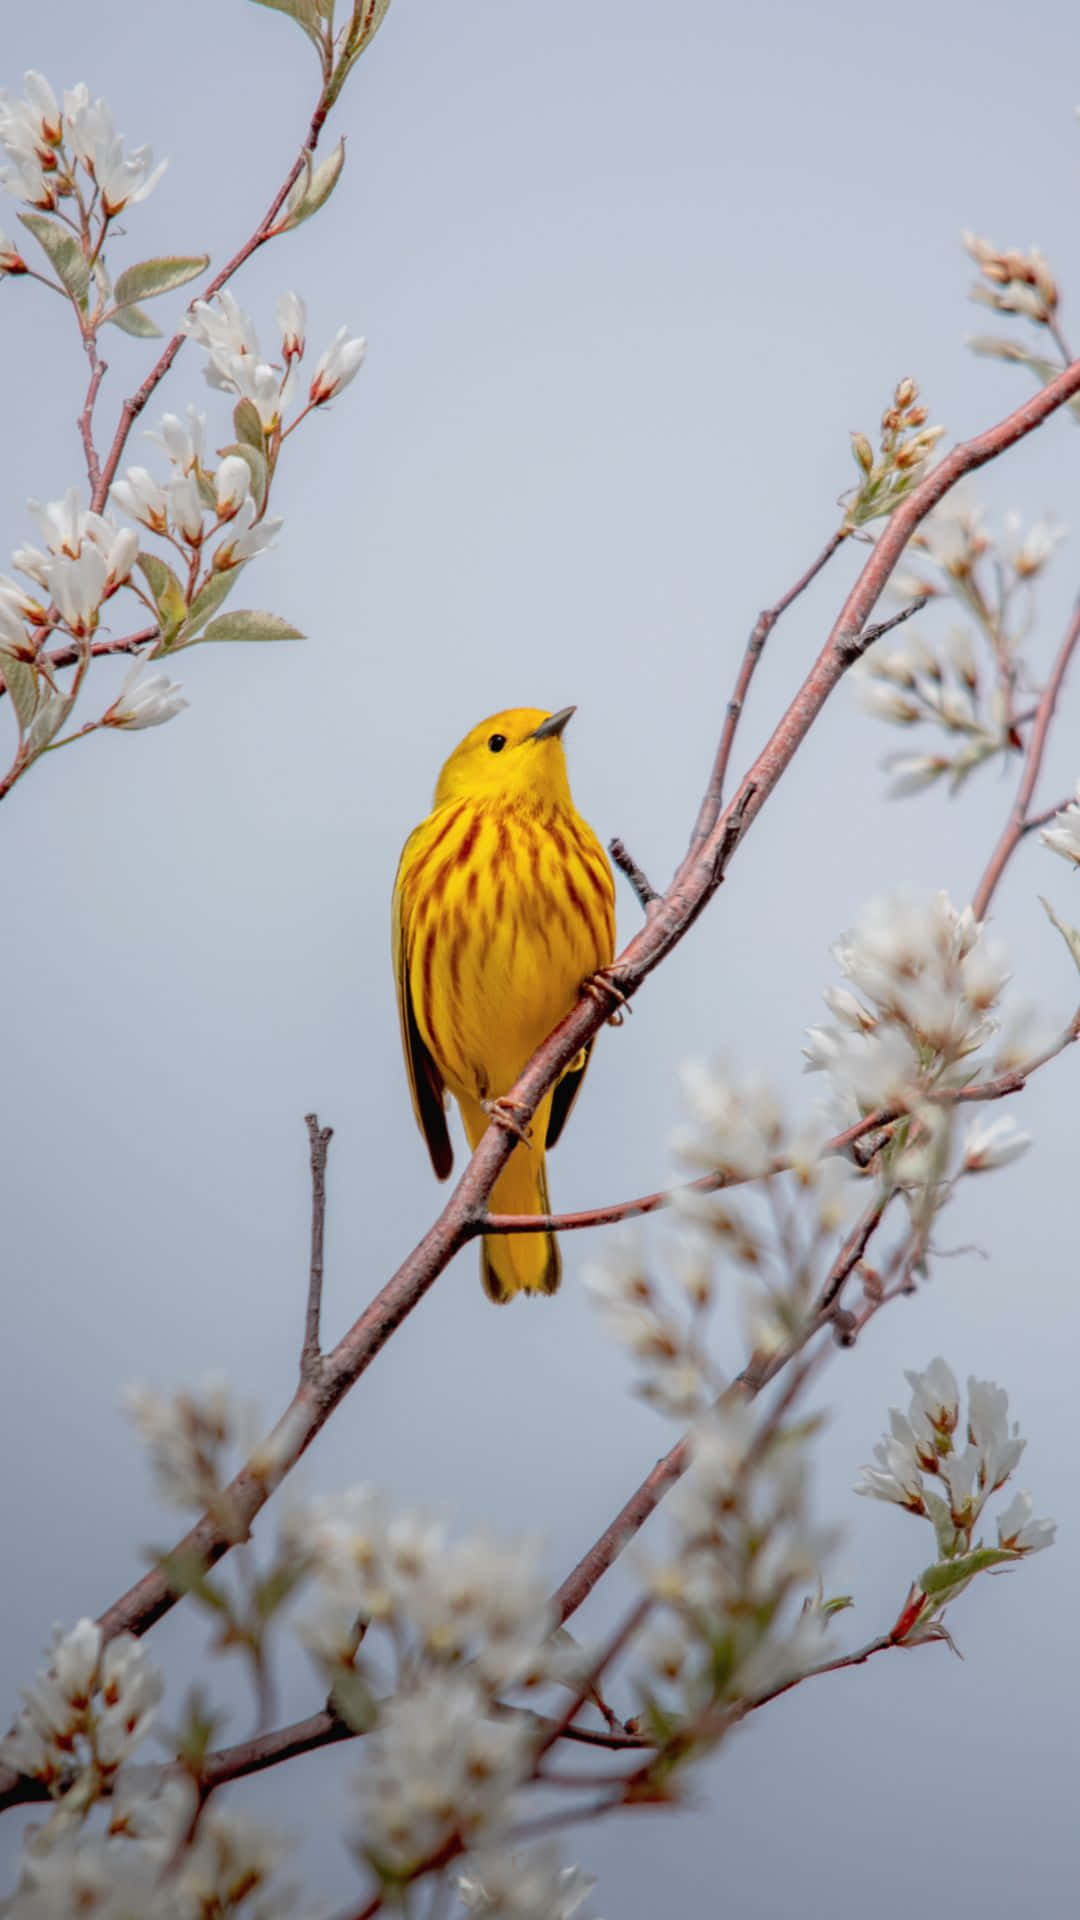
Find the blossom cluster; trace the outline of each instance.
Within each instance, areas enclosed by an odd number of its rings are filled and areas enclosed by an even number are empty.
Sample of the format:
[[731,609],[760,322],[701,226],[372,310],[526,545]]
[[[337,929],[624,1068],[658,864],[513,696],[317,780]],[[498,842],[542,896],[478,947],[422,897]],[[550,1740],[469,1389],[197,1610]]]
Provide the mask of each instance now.
[[1017,249],[1000,250],[987,240],[969,231],[963,235],[964,246],[975,263],[981,277],[972,289],[971,297],[998,312],[1019,314],[1043,326],[1051,325],[1059,303],[1058,288],[1045,257],[1037,247],[1032,247],[1026,254]]
[[549,1844],[528,1852],[480,1852],[470,1859],[468,1872],[457,1876],[457,1891],[466,1911],[482,1920],[575,1920],[596,1882],[577,1866],[563,1866],[556,1848]]
[[943,425],[927,426],[927,408],[920,402],[917,384],[909,376],[898,381],[891,402],[883,413],[877,454],[865,433],[852,433],[852,453],[860,476],[858,484],[845,499],[847,532],[863,526],[875,519],[888,515],[925,472],[934,448],[945,432]]
[[1052,1520],[1033,1518],[1031,1494],[1019,1490],[996,1516],[996,1547],[986,1548],[974,1537],[987,1502],[1005,1487],[1019,1463],[1026,1444],[1016,1423],[1008,1421],[1008,1394],[995,1383],[968,1378],[967,1411],[962,1421],[959,1387],[950,1367],[939,1356],[921,1373],[910,1371],[905,1375],[912,1390],[907,1414],[891,1408],[889,1432],[874,1447],[875,1464],[863,1469],[855,1491],[895,1505],[930,1522],[934,1530],[938,1559],[921,1577],[905,1610],[905,1640],[936,1633],[942,1609],[980,1572],[1014,1562],[1053,1544],[1056,1528]]
[[1075,798],[1065,808],[1057,812],[1049,826],[1042,830],[1041,837],[1045,845],[1068,861],[1076,868],[1080,868],[1080,782],[1077,782]]
[[846,984],[827,989],[825,999],[834,1019],[807,1032],[806,1068],[827,1072],[845,1120],[882,1108],[920,1109],[921,1125],[931,1134],[936,1126],[927,1098],[967,1087],[979,1074],[982,1051],[998,1030],[1001,997],[1010,975],[1004,950],[967,907],[957,910],[943,891],[924,901],[902,895],[873,900],[852,932],[833,949]]
[[[150,147],[144,146],[126,153],[107,104],[102,99],[92,100],[84,82],[64,92],[62,108],[47,78],[32,70],[24,76],[24,97],[14,98],[5,90],[0,92],[0,148],[4,161],[0,182],[8,193],[34,209],[49,212],[79,192],[78,169],[83,171],[107,221],[129,205],[144,200],[158,183],[167,163],[154,164]],[[6,270],[21,271],[21,263]]]
[[884,762],[892,777],[889,793],[897,797],[915,793],[944,779],[954,792],[977,768],[1018,748],[1016,690],[1022,678],[1022,647],[1031,623],[1031,589],[1065,535],[1065,529],[1050,519],[1025,526],[1017,513],[1006,514],[999,532],[987,526],[983,510],[969,491],[958,487],[930,514],[910,542],[908,563],[891,577],[891,589],[903,597],[949,598],[961,608],[965,624],[951,627],[939,642],[909,628],[897,643],[877,642],[857,666],[857,684],[862,705],[874,716],[905,730],[928,726],[943,736],[938,747],[890,754]]
[[22,1855],[18,1886],[3,1908],[8,1920],[148,1920],[203,1920],[210,1914],[248,1914],[252,1920],[301,1920],[298,1890],[277,1877],[287,1847],[279,1833],[213,1803],[199,1815],[194,1782],[175,1773],[164,1774],[160,1768],[130,1767],[118,1773],[109,1805],[108,1828],[104,1830],[54,1823],[32,1836]]
[[25,1692],[13,1729],[0,1742],[0,1762],[38,1781],[57,1794],[79,1786],[85,1798],[91,1801],[130,1756],[152,1726],[164,1686],[142,1643],[126,1632],[104,1644],[99,1624],[83,1618],[70,1632],[56,1631],[45,1669]]
[[802,1673],[820,1657],[831,1608],[819,1599],[822,1565],[833,1543],[831,1536],[814,1527],[809,1516],[807,1457],[809,1428],[756,1427],[746,1404],[734,1394],[697,1422],[691,1434],[691,1465],[674,1506],[674,1550],[662,1561],[646,1566],[644,1579],[658,1609],[658,1621],[641,1643],[639,1685],[646,1727],[666,1742],[676,1734],[692,1748],[727,1730],[723,1709],[751,1702]]

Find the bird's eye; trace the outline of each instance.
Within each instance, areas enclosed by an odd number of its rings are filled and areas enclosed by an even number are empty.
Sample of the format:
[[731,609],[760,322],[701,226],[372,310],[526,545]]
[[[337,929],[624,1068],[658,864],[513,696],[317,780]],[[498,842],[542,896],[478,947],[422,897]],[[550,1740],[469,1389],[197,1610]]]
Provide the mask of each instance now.
[[506,744],[506,736],[496,733],[489,737],[487,744],[491,753],[498,753],[502,751]]

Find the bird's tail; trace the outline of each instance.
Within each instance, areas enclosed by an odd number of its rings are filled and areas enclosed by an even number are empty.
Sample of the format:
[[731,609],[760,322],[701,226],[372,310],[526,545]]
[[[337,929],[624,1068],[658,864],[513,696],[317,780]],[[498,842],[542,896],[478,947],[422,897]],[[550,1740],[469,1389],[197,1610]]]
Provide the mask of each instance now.
[[[561,1259],[554,1235],[539,1232],[508,1235],[485,1235],[481,1243],[482,1283],[490,1300],[503,1304],[518,1293],[553,1294],[561,1282]],[[551,1100],[549,1094],[538,1108],[531,1123],[531,1142],[516,1145],[496,1182],[489,1201],[490,1211],[502,1213],[546,1213],[550,1212],[544,1150]],[[462,1100],[462,1114],[469,1143],[474,1149],[489,1124],[488,1116],[477,1102]]]

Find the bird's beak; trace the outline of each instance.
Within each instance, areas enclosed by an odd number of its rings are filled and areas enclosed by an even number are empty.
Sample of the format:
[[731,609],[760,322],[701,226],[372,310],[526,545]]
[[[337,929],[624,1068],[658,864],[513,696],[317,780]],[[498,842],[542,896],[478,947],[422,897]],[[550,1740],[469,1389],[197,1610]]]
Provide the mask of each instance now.
[[576,706],[569,706],[548,716],[526,739],[537,741],[559,737],[576,710]]

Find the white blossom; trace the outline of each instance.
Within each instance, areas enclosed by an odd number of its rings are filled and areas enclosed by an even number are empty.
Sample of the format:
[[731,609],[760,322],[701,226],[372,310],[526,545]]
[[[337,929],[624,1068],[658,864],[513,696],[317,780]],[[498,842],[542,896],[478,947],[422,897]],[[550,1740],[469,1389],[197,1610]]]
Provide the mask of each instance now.
[[488,1699],[468,1673],[428,1675],[413,1691],[392,1697],[384,1706],[377,1727],[363,1743],[363,1767],[355,1786],[357,1817],[353,1832],[353,1846],[377,1871],[399,1876],[436,1851],[455,1832],[467,1840],[497,1834],[509,1817],[513,1794],[529,1773],[533,1734],[526,1720],[490,1717]]
[[168,413],[162,417],[159,430],[150,432],[146,436],[164,449],[172,465],[185,475],[204,464],[207,415],[190,404],[187,408],[187,425],[176,414]]
[[280,517],[266,516],[257,521],[258,508],[250,492],[244,499],[229,526],[228,530],[214,551],[212,564],[215,570],[222,571],[249,559],[273,544],[283,522]]
[[282,350],[286,360],[303,356],[305,345],[306,321],[306,308],[302,297],[294,291],[290,290],[281,295],[277,304],[276,315],[282,339]]
[[167,490],[169,520],[185,541],[195,545],[202,539],[204,508],[196,480],[192,475],[178,473],[170,480]]
[[25,272],[26,264],[16,245],[4,229],[0,227],[0,277],[9,273]]
[[106,214],[111,218],[127,205],[144,200],[160,180],[168,162],[162,161],[154,168],[151,148],[144,146],[125,154],[122,137],[116,133],[111,110],[102,98],[91,102],[85,84],[81,84],[65,95],[64,114],[65,127],[73,150],[99,188]]
[[989,1118],[980,1115],[970,1125],[965,1136],[963,1165],[967,1172],[985,1171],[1001,1167],[1020,1157],[1031,1144],[1032,1135],[1019,1128],[1011,1116],[1005,1115]]
[[318,360],[309,390],[309,402],[313,405],[324,404],[341,392],[352,380],[362,364],[366,353],[365,338],[349,336],[347,328],[342,325],[331,343]]
[[66,1634],[57,1628],[46,1667],[26,1691],[13,1728],[0,1745],[0,1762],[52,1786],[93,1766],[100,1777],[111,1777],[135,1750],[152,1725],[164,1686],[145,1646],[128,1632],[118,1636],[102,1649],[102,1629],[86,1617]]
[[276,426],[291,396],[293,385],[292,370],[283,377],[278,369],[262,358],[254,323],[227,289],[216,296],[216,304],[197,300],[180,325],[209,354],[205,375],[211,386],[246,397],[255,405],[264,429]]
[[211,1379],[199,1390],[163,1395],[141,1386],[128,1388],[122,1402],[134,1422],[141,1442],[148,1451],[157,1488],[170,1505],[201,1510],[217,1495],[223,1479],[223,1454],[235,1435],[237,1417],[226,1385]]
[[1056,1535],[1056,1523],[1050,1519],[1032,1519],[1032,1497],[1027,1491],[1017,1491],[1009,1504],[997,1517],[998,1542],[1001,1547],[1024,1553],[1039,1551],[1051,1545]]
[[108,570],[106,562],[96,547],[87,541],[77,559],[65,553],[58,555],[50,569],[49,585],[53,598],[62,617],[73,633],[82,636],[91,632],[96,624],[98,611],[105,593]]
[[171,682],[165,673],[156,673],[142,680],[143,664],[142,659],[136,661],[125,677],[120,693],[103,716],[104,725],[129,730],[139,730],[164,723],[189,706],[179,683]]
[[1080,868],[1080,781],[1076,789],[1076,798],[1056,814],[1051,825],[1041,830],[1041,838],[1046,846]]
[[1013,1472],[1027,1444],[1020,1436],[1018,1424],[1008,1425],[1008,1394],[993,1382],[978,1381],[970,1376],[968,1382],[968,1432],[970,1441],[980,1455],[978,1472],[980,1485],[987,1493],[997,1490]]
[[165,491],[145,467],[138,466],[128,467],[122,479],[114,482],[111,492],[112,498],[123,511],[156,533],[165,533],[168,523],[168,499]]
[[924,1483],[913,1451],[894,1436],[886,1436],[874,1446],[873,1452],[879,1466],[863,1466],[855,1486],[856,1493],[894,1503],[913,1513],[922,1515],[926,1512]]
[[691,1115],[691,1126],[678,1132],[674,1143],[676,1154],[689,1165],[739,1178],[755,1178],[773,1168],[782,1143],[781,1110],[772,1092],[760,1081],[737,1082],[730,1074],[702,1060],[685,1062],[680,1075],[683,1095]]
[[219,520],[225,520],[234,516],[251,490],[251,475],[247,462],[239,455],[228,455],[222,460],[217,469],[214,480],[216,505]]
[[54,150],[61,137],[60,113],[52,88],[42,74],[31,71],[24,76],[26,98],[14,99],[5,91],[0,91],[0,146],[7,164],[0,174],[0,181],[14,197],[23,199],[36,208],[48,210],[57,205]]
[[555,1846],[542,1846],[527,1853],[481,1852],[471,1857],[468,1870],[457,1877],[457,1891],[467,1911],[483,1920],[574,1920],[595,1884],[594,1878],[575,1866],[563,1866]]

